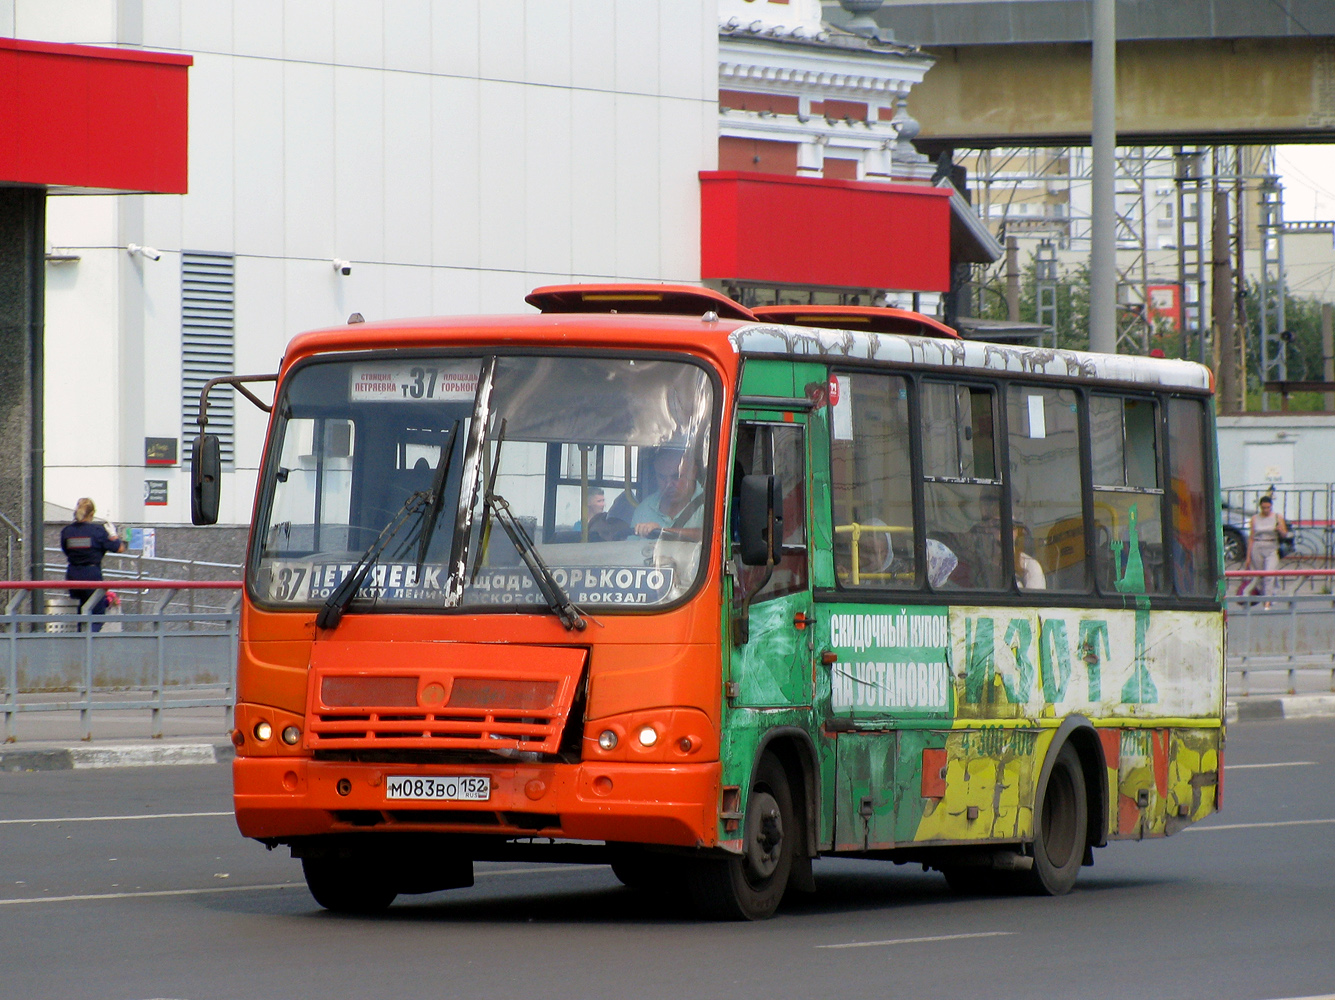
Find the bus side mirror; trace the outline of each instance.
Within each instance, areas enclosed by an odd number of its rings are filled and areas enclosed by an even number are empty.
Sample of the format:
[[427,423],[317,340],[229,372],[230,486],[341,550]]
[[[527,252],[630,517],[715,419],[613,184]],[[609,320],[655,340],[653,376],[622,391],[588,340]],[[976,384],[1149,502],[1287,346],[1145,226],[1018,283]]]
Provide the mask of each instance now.
[[192,448],[191,471],[191,511],[193,525],[211,525],[217,523],[220,503],[220,481],[221,471],[220,442],[217,435],[201,434],[195,438]]
[[773,565],[779,561],[783,532],[783,514],[781,482],[777,476],[747,475],[742,477],[737,501],[739,505],[739,553],[742,564],[749,566]]

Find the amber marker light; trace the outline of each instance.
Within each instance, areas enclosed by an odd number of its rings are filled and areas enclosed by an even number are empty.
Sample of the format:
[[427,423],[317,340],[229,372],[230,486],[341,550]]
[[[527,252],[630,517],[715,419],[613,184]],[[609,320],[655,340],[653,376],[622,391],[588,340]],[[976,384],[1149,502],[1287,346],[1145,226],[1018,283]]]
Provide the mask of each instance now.
[[261,742],[267,742],[272,736],[272,725],[267,721],[259,721],[254,728],[254,734],[257,740]]

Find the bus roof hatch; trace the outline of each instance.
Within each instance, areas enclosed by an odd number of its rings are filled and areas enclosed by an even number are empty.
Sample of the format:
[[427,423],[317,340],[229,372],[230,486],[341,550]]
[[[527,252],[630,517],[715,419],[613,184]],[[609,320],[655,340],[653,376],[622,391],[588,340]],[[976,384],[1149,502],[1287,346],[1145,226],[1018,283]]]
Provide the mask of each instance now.
[[699,317],[710,310],[721,319],[755,321],[755,315],[737,302],[718,292],[697,285],[638,284],[585,284],[546,286],[535,289],[524,300],[544,313],[648,313]]

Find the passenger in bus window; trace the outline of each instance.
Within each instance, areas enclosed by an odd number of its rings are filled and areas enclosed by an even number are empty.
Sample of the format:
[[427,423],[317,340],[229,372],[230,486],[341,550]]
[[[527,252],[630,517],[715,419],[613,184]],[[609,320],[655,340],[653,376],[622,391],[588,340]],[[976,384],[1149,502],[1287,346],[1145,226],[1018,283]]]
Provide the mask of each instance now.
[[[860,526],[857,548],[857,585],[874,587],[889,585],[894,578],[895,555],[890,530],[885,521],[873,516]],[[854,582],[852,569],[851,565],[840,568],[846,584]]]
[[1022,590],[1031,590],[1046,589],[1047,585],[1045,574],[1039,561],[1025,551],[1025,542],[1028,532],[1023,524],[1013,524],[1014,542],[1014,556],[1015,576],[1017,584]]
[[657,537],[666,531],[670,538],[700,540],[703,521],[703,494],[697,480],[698,465],[693,456],[681,451],[663,450],[655,459],[654,470],[660,484],[659,489],[645,498],[636,509],[632,526],[636,535],[643,537]]

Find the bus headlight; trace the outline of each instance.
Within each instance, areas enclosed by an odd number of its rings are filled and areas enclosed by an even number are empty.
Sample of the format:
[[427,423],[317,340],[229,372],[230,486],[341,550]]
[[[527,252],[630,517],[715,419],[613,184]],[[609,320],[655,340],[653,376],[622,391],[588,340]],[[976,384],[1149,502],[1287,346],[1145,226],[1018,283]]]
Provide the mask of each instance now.
[[656,729],[650,725],[645,725],[638,731],[638,739],[641,745],[645,747],[652,747],[658,742],[659,735]]
[[267,721],[259,721],[254,728],[254,735],[259,742],[267,742],[272,736],[272,725]]
[[612,730],[608,729],[601,732],[598,738],[598,743],[600,748],[605,751],[610,751],[616,748],[618,741],[617,734]]
[[283,729],[281,736],[284,743],[290,746],[296,745],[300,739],[301,734],[299,728],[293,725],[289,725]]

